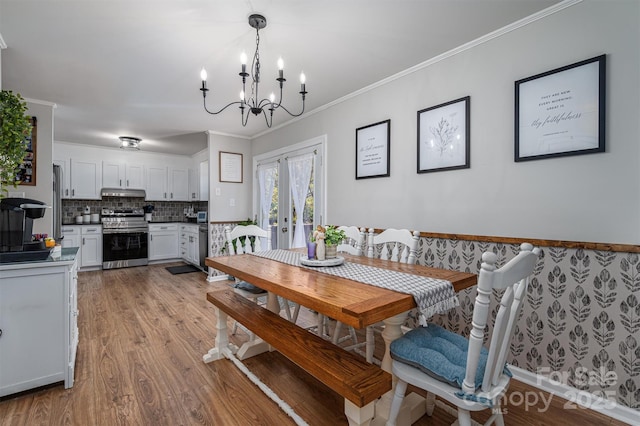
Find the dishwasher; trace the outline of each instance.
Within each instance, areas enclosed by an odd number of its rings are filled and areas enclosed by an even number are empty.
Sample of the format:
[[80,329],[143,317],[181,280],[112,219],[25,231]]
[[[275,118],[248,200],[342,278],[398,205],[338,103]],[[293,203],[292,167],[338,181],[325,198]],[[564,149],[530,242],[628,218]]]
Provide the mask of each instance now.
[[208,255],[208,224],[200,224],[199,227],[199,264],[202,269],[206,271],[208,269],[205,265],[205,259]]

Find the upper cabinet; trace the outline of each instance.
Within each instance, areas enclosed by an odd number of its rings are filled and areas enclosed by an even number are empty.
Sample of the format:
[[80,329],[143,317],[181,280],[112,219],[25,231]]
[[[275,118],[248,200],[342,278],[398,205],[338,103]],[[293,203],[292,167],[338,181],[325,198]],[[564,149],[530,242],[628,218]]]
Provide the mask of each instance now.
[[189,180],[189,190],[188,188],[189,201],[200,201],[199,180],[199,175],[198,170],[193,168],[188,168]]
[[167,167],[163,166],[147,166],[146,171],[146,200],[154,201],[167,200],[167,178],[168,174]]
[[102,177],[102,166],[101,162],[90,160],[74,160],[73,157],[70,161],[70,166],[71,198],[80,199],[101,199]]
[[66,199],[71,198],[70,170],[70,159],[54,159],[53,164],[60,166],[61,172],[61,185],[60,187],[61,197]]
[[159,166],[147,166],[146,171],[146,200],[151,201],[186,201],[190,200],[189,195],[189,189],[188,168],[182,168]]
[[[204,155],[200,155],[197,159],[179,155],[168,155],[155,153],[127,152],[120,150],[106,149],[62,142],[55,142],[53,155],[54,163],[62,168],[62,185],[61,192],[62,198],[95,200],[100,200],[102,188],[145,190],[147,201],[200,201],[208,199],[208,162],[202,160]],[[204,190],[205,197],[201,196]]]
[[189,192],[189,176],[187,168],[180,168],[170,167],[168,176],[169,178],[168,183],[169,201],[189,201],[191,198]]
[[145,185],[144,178],[144,166],[141,164],[129,163],[110,161],[102,161],[102,183],[103,187],[108,188],[144,189]]

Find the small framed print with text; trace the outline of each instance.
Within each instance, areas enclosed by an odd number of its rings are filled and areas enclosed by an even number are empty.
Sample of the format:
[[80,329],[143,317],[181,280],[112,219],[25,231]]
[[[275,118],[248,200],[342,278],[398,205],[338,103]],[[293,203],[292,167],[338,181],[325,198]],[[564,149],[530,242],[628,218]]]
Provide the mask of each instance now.
[[515,82],[515,161],[518,162],[564,156],[601,152],[605,152],[605,117],[606,55],[602,55],[527,78]]
[[390,177],[390,119],[383,121],[362,127],[356,129],[356,179],[360,179],[382,177]]
[[240,153],[234,153],[219,151],[219,182],[243,183],[243,155]]

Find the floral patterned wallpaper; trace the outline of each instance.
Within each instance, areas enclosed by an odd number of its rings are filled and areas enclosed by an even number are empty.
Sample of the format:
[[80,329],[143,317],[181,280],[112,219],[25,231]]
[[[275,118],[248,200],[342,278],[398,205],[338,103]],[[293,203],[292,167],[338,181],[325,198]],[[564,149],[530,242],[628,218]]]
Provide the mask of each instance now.
[[[541,247],[542,252],[529,287],[521,316],[511,343],[510,363],[531,372],[536,373],[627,407],[640,410],[640,255],[633,253],[550,247]],[[519,245],[429,238],[421,238],[418,263],[429,266],[478,273],[482,253],[491,250],[499,256],[498,265],[502,266],[519,252]],[[460,307],[433,320],[468,337],[476,292],[475,287],[459,293]],[[501,294],[494,294],[491,320],[493,324]]]

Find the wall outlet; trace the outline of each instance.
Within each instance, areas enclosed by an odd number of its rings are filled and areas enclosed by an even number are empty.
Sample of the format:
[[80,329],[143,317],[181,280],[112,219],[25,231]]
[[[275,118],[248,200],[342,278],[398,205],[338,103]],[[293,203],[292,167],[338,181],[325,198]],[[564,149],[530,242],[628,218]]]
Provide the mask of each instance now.
[[236,199],[232,198],[230,200],[229,198],[229,203],[230,207],[235,207],[235,200]]
[[215,187],[215,194],[216,196],[220,196],[221,194],[221,190],[218,186],[216,189]]

